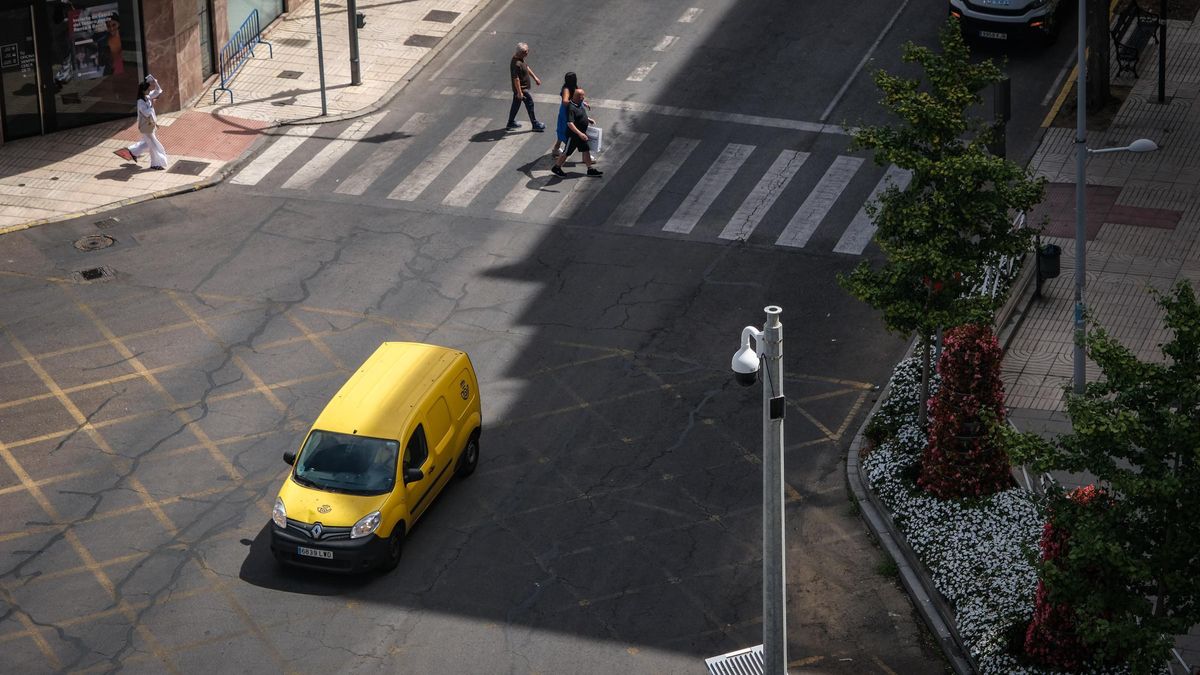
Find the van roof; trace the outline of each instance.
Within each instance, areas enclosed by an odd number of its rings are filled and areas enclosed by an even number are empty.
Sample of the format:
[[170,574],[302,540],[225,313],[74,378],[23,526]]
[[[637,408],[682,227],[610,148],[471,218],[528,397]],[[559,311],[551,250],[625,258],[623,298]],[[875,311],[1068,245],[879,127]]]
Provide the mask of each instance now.
[[312,426],[317,429],[404,441],[400,436],[414,409],[432,384],[464,353],[453,349],[421,343],[405,342],[385,342],[358,368],[326,406]]

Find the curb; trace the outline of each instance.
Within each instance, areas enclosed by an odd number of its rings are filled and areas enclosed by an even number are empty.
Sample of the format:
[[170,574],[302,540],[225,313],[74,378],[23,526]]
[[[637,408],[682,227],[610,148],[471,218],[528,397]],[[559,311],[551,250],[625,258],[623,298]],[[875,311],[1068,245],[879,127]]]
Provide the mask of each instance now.
[[[264,132],[269,130],[289,126],[301,126],[332,123],[354,119],[371,114],[389,104],[413,81],[419,77],[429,63],[435,58],[485,9],[491,6],[495,0],[483,0],[464,17],[463,21],[449,31],[445,37],[420,60],[382,96],[375,103],[356,111],[335,116],[300,120],[280,121],[263,128],[263,135],[238,157],[228,162],[212,176],[202,181],[132,197],[80,211],[8,226],[0,227],[0,236],[44,225],[64,222],[148,201],[197,191],[212,187],[221,183],[250,157],[255,154],[272,135]],[[273,28],[281,19],[277,18],[267,29]]]
[[[932,581],[883,506],[866,484],[860,471],[860,452],[864,442],[864,431],[871,418],[876,414],[890,392],[890,383],[881,389],[878,397],[853,438],[846,458],[846,474],[849,485],[862,517],[881,546],[897,565],[902,584],[927,626],[935,636],[956,675],[973,675],[979,671],[967,652],[955,627],[953,614],[945,600],[934,586]],[[908,358],[914,353],[917,342],[913,339],[901,360]]]

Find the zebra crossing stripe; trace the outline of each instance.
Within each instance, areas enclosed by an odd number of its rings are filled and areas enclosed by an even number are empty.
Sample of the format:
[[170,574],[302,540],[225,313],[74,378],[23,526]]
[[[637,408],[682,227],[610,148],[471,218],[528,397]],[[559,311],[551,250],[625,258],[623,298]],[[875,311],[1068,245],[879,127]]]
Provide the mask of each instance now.
[[230,179],[231,183],[242,185],[256,185],[274,168],[294,151],[318,129],[320,125],[308,125],[306,126],[292,126],[270,146]]
[[440,143],[434,151],[388,195],[389,199],[412,201],[418,198],[429,186],[469,144],[470,136],[483,131],[489,122],[489,118],[469,117],[462,122],[445,138]]
[[416,113],[398,129],[399,138],[394,141],[381,144],[359,168],[339,185],[334,191],[339,194],[362,195],[369,187],[395,160],[397,156],[404,152],[411,144],[414,137],[423,133],[434,119],[433,115],[425,113]]
[[804,247],[821,222],[831,209],[862,163],[862,158],[839,155],[830,166],[789,222],[776,241],[777,246]]
[[716,199],[752,152],[756,146],[729,143],[716,160],[679,206],[663,228],[664,231],[686,234],[690,233],[704,213]]
[[498,211],[515,214],[523,214],[537,196],[555,177],[546,169],[535,173],[531,170],[529,175],[522,175],[496,208]]
[[[637,149],[646,138],[648,134],[635,132],[613,133],[612,138],[605,137],[605,152],[598,156],[598,167],[606,172],[606,177],[610,178]],[[596,178],[581,176],[572,181],[571,190],[550,214],[552,218],[560,219],[569,217],[583,209],[592,198],[603,188],[606,178]]]
[[678,137],[673,139],[662,154],[640,179],[634,189],[621,203],[609,218],[609,222],[626,227],[633,226],[638,218],[661,191],[698,145],[700,140]]
[[840,238],[834,249],[837,253],[861,255],[872,238],[877,228],[871,221],[865,207],[865,203],[876,201],[889,185],[895,185],[902,190],[906,188],[911,179],[911,171],[890,165],[883,176],[868,197]]
[[783,150],[744,201],[719,236],[723,240],[747,240],[799,169],[809,157],[809,153],[790,150]]
[[335,140],[330,142],[282,184],[282,188],[307,190],[330,168],[356,145],[361,139],[365,137],[386,114],[386,112],[379,112],[355,121],[344,130]]
[[494,146],[443,199],[442,203],[447,206],[466,207],[472,202],[493,178],[502,173],[505,166],[527,142],[540,135],[532,133],[526,134],[512,134],[506,135],[497,141]]

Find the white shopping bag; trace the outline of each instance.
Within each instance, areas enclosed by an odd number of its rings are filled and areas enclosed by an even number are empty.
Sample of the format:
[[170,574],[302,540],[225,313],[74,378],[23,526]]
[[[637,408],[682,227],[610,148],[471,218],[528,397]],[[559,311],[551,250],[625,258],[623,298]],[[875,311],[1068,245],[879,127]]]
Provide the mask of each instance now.
[[596,155],[602,152],[602,128],[595,126],[589,126],[585,131],[589,141],[590,151],[592,155]]

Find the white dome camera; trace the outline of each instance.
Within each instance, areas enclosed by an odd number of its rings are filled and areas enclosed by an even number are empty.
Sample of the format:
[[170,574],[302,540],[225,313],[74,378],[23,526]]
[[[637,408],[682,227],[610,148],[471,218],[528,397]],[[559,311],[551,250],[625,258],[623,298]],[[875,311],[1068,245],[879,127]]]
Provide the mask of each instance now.
[[[757,382],[757,377],[760,366],[760,359],[758,350],[762,344],[763,332],[751,326],[747,326],[742,331],[741,346],[734,355],[732,359],[731,367],[735,375],[735,381],[744,386],[751,386]],[[751,347],[750,342],[752,337],[755,342],[755,347]]]

